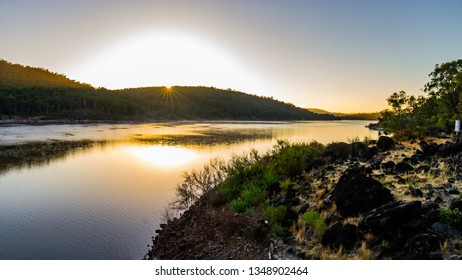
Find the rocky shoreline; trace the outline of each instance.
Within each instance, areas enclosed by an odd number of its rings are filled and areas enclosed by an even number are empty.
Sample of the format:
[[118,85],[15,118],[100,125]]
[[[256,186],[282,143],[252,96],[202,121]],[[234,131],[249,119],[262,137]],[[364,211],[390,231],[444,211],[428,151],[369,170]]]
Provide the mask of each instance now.
[[[288,209],[285,215],[282,234],[276,235],[270,228],[269,222],[263,218],[258,207],[247,213],[234,213],[227,204],[219,203],[220,195],[215,188],[204,195],[180,217],[161,225],[145,258],[150,259],[462,259],[462,165],[462,148],[448,139],[430,139],[418,142],[397,143],[389,137],[381,136],[378,141],[347,143],[333,143],[325,147],[322,162],[317,166],[305,171],[293,178],[293,183],[285,192],[277,192],[266,198],[274,205],[284,205]],[[325,228],[309,220],[303,213],[319,213]]]

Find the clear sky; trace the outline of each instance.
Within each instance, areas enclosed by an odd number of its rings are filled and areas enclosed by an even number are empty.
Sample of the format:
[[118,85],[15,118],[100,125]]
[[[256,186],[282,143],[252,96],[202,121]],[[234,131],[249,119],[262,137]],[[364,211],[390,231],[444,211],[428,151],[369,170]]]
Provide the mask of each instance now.
[[384,109],[387,105],[385,100],[391,93],[401,90],[418,95],[436,64],[462,58],[462,0],[421,1],[403,0],[362,1],[358,0],[278,0],[171,0],[167,1],[147,0],[74,0],[0,0],[0,57],[11,62],[40,67],[64,74],[71,78],[97,86],[112,88],[171,85],[200,85],[230,88],[254,94],[268,96],[304,107],[316,107],[332,111],[353,112],[370,112]]

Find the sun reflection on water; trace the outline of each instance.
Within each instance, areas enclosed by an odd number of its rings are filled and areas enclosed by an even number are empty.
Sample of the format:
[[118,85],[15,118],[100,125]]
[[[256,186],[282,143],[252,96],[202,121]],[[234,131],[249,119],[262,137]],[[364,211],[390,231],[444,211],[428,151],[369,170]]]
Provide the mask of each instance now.
[[198,154],[191,150],[179,147],[169,146],[156,145],[154,146],[135,146],[123,147],[122,150],[133,157],[155,167],[166,168],[173,168],[189,164],[197,158]]

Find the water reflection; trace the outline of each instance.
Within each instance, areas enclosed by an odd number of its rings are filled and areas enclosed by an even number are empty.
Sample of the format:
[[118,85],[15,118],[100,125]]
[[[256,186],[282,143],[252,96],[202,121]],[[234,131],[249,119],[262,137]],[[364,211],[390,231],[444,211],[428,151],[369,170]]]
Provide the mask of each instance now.
[[121,150],[126,153],[135,158],[151,165],[155,167],[164,168],[174,168],[178,167],[183,166],[192,162],[197,158],[197,153],[191,150],[185,148],[170,146],[155,145],[153,146],[132,146],[122,147]]

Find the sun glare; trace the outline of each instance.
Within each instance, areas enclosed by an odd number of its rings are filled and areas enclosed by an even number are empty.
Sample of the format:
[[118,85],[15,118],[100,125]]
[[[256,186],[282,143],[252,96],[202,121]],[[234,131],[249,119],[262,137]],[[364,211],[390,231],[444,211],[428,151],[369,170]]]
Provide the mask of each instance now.
[[105,87],[111,89],[120,89],[124,88],[165,85],[168,90],[172,85],[203,86],[212,86],[220,88],[231,88],[252,93],[263,94],[268,85],[249,65],[223,49],[207,41],[186,33],[170,32],[152,32],[129,38],[100,50],[82,64],[66,73],[70,78],[91,84],[96,87]]
[[182,166],[190,163],[198,156],[195,152],[184,148],[169,146],[164,146],[158,145],[156,146],[142,146],[138,147],[134,146],[126,147],[122,148],[123,151],[131,156],[148,164],[155,167],[166,168],[173,168]]

